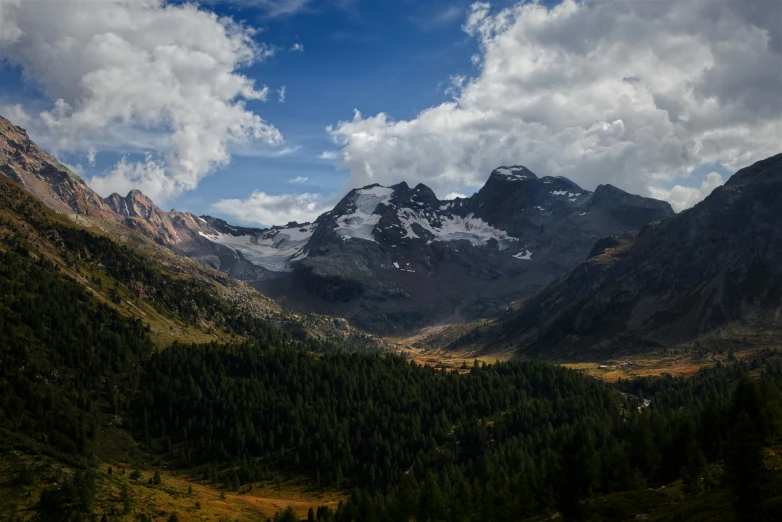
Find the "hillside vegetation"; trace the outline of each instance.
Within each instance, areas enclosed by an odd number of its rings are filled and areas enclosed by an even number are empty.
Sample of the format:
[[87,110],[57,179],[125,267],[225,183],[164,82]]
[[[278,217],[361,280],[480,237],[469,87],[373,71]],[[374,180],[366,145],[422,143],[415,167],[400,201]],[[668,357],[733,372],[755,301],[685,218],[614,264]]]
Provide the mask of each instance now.
[[[134,250],[59,218],[6,182],[0,212],[0,463],[5,476],[0,485],[0,517],[7,520],[106,521],[236,519],[317,520],[345,522],[506,521],[560,516],[567,520],[623,520],[645,513],[664,519],[691,519],[692,513],[722,520],[772,520],[782,515],[779,463],[772,452],[779,446],[782,363],[775,350],[762,351],[751,361],[721,364],[688,378],[640,379],[609,384],[569,369],[541,362],[478,363],[456,373],[419,365],[400,356],[343,350],[344,346],[284,330],[229,303],[194,279],[171,275]],[[173,321],[198,339],[163,344],[151,321]]]

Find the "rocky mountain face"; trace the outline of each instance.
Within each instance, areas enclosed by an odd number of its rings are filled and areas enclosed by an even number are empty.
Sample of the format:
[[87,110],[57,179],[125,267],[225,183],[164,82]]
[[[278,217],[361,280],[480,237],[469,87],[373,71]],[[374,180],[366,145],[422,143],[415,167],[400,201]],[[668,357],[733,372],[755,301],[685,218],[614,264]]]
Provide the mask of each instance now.
[[204,219],[189,213],[162,210],[140,191],[134,190],[124,197],[115,193],[104,199],[88,187],[83,180],[30,140],[24,129],[15,126],[0,116],[0,172],[16,182],[52,209],[64,214],[89,217],[126,226],[179,253],[190,254],[195,258],[205,260],[229,273],[250,276],[238,278],[254,280],[262,269],[238,257],[232,249],[223,247],[205,239],[202,235],[211,235],[216,232]]
[[517,347],[527,354],[553,354],[571,357],[586,356],[595,353],[675,345],[695,338],[733,321],[778,322],[782,319],[782,157],[781,153],[741,170],[698,205],[664,221],[642,227],[640,232],[602,240],[595,245],[591,258],[549,286],[523,305],[517,314],[499,327],[494,344]]
[[25,132],[0,117],[0,170],[56,210],[120,223],[181,254],[200,261],[247,282],[289,307],[342,316],[371,331],[389,333],[424,326],[452,316],[479,316],[500,312],[509,301],[527,296],[584,260],[598,239],[627,232],[674,214],[667,203],[626,193],[609,185],[601,185],[592,193],[561,177],[538,177],[524,166],[497,167],[479,192],[470,197],[441,202],[430,188],[420,184],[411,188],[405,182],[389,187],[373,185],[350,191],[333,209],[309,224],[291,223],[266,229],[236,227],[218,219],[175,211],[164,212],[139,191],[101,198],[80,179],[29,140]]
[[61,213],[77,213],[109,219],[114,219],[113,213],[98,195],[90,189],[83,180],[73,174],[63,165],[32,142],[24,129],[15,126],[0,116],[0,172],[24,187],[49,207]]
[[[404,182],[390,187],[374,185],[351,191],[330,211],[320,216],[315,223],[272,230],[276,243],[289,249],[288,275],[259,282],[254,285],[284,303],[344,315],[369,330],[388,332],[427,325],[455,314],[471,316],[497,312],[510,300],[525,297],[585,259],[597,238],[622,232],[674,214],[667,203],[634,196],[610,186],[599,186],[593,194],[564,178],[538,177],[522,166],[496,168],[483,188],[470,198],[442,201],[424,184],[412,188]],[[267,246],[262,232],[255,233],[228,231],[217,239],[224,245],[230,239],[245,243],[236,249],[246,257],[263,254]]]

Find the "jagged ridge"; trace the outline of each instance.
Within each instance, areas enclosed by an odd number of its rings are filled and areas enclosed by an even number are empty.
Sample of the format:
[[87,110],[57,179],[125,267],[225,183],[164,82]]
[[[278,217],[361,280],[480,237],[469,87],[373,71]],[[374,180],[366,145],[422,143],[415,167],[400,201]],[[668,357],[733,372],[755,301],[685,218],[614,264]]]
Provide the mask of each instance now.
[[592,253],[593,257],[526,303],[513,318],[505,322],[496,344],[517,346],[527,353],[556,353],[584,357],[591,351],[642,349],[651,346],[670,346],[696,338],[733,321],[779,321],[782,316],[782,211],[782,157],[781,153],[741,170],[698,205],[660,223],[644,227],[639,234],[630,234],[600,242]]

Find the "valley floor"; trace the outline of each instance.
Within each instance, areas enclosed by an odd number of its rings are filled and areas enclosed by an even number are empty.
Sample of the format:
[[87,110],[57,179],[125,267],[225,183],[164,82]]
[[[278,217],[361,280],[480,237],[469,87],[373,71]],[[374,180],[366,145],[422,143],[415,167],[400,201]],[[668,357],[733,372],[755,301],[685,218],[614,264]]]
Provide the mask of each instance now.
[[[727,363],[733,360],[751,359],[764,350],[782,350],[782,329],[778,327],[731,324],[706,337],[671,347],[638,353],[618,353],[606,358],[589,357],[585,360],[551,360],[554,362],[608,382],[615,382],[619,379],[631,379],[641,377],[651,377],[669,374],[673,376],[692,376],[701,369]],[[397,352],[421,364],[453,370],[464,370],[478,361],[488,363],[518,359],[517,353],[510,349],[488,353],[479,340],[471,343],[462,341],[473,331],[492,326],[494,320],[482,320],[434,325],[420,330],[410,335],[385,338],[385,344]]]

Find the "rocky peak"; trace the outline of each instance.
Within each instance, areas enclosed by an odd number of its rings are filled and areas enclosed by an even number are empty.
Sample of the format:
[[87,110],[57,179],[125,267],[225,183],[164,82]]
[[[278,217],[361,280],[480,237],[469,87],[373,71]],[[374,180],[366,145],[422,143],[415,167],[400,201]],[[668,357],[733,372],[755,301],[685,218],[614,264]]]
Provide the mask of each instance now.
[[739,171],[730,178],[725,184],[726,187],[733,187],[750,185],[755,184],[771,184],[776,185],[782,182],[782,175],[780,175],[780,166],[782,166],[782,153],[780,153],[758,162],[747,168]]
[[630,229],[638,229],[648,223],[661,220],[674,214],[672,207],[667,202],[631,194],[611,185],[598,185],[590,202],[590,211],[597,210],[604,212]]
[[51,208],[59,212],[89,215],[106,219],[112,219],[112,214],[97,194],[88,187],[84,181],[30,140],[27,134],[23,129],[0,117],[0,172],[26,188],[32,194]]
[[655,211],[668,219],[646,226],[639,232],[599,241],[591,251],[591,258],[529,300],[503,327],[504,341],[532,353],[546,351],[573,354],[586,351],[622,349],[626,350],[675,345],[692,339],[735,321],[779,321],[782,304],[782,191],[782,158],[780,154],[740,170],[722,187],[718,187],[705,199],[690,209],[674,215],[667,203],[634,196],[608,185],[597,187],[592,209],[621,218],[635,204],[634,216],[653,216]]
[[510,182],[527,180],[532,179],[538,179],[536,175],[524,166],[520,166],[502,166],[497,168],[490,173],[489,181],[492,181],[492,177],[496,181],[503,181]]
[[432,190],[425,185],[420,183],[411,189],[406,183],[403,182],[392,186],[393,193],[388,202],[399,208],[426,209],[435,209],[440,206],[440,201]]
[[148,220],[157,214],[162,212],[147,196],[137,189],[133,189],[124,197],[120,196],[119,194],[115,193],[104,199],[104,202],[115,212],[124,217],[136,217]]

